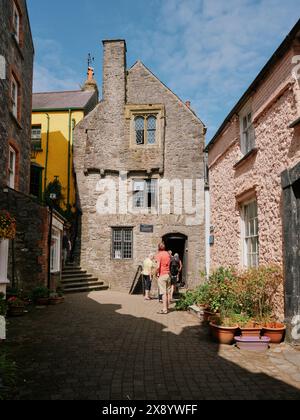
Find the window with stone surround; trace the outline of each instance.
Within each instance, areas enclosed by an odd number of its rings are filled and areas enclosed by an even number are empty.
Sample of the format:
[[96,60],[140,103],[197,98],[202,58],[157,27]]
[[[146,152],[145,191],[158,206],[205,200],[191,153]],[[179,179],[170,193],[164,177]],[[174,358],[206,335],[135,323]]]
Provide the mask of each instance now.
[[243,155],[247,155],[250,152],[255,148],[255,133],[252,116],[252,112],[251,108],[248,107],[244,109],[245,110],[241,112],[240,117],[240,129],[241,147],[241,151]]
[[162,142],[161,135],[162,137],[162,122],[165,116],[164,105],[153,105],[126,105],[125,112],[126,119],[130,121],[130,144],[132,148],[149,147],[159,147]]
[[11,81],[11,99],[12,107],[11,109],[13,114],[16,119],[18,119],[19,109],[19,84],[14,74],[12,74]]
[[259,231],[258,220],[257,201],[253,199],[253,201],[246,203],[242,206],[242,226],[243,248],[243,265],[246,267],[257,267],[259,264]]
[[133,258],[133,228],[112,228],[112,258],[115,260],[128,260]]
[[158,183],[157,179],[147,179],[145,180],[142,179],[138,180],[133,180],[133,209],[151,209],[157,207],[158,189]]

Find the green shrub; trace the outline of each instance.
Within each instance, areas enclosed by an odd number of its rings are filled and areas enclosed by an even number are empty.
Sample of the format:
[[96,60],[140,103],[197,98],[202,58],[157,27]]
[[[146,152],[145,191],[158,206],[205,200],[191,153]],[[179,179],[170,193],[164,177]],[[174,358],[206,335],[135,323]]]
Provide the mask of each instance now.
[[32,299],[35,303],[38,299],[49,298],[50,292],[48,288],[44,286],[37,286],[32,292]]

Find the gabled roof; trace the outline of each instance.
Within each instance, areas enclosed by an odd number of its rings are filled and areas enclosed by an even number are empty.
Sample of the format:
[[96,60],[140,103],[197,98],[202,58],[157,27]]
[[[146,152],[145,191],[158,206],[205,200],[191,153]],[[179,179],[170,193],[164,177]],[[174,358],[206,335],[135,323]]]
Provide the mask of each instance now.
[[89,102],[97,92],[93,91],[83,91],[70,91],[54,92],[34,93],[32,107],[33,111],[46,110],[80,109],[84,110],[88,106]]
[[206,126],[193,110],[187,106],[185,102],[181,99],[169,88],[148,68],[147,67],[144,63],[139,60],[135,62],[135,63],[129,70],[129,72],[133,70],[135,67],[140,66],[142,67],[157,81],[170,93],[174,96],[177,101],[181,103],[186,109],[187,110],[191,113],[193,117],[197,119],[197,121],[201,123],[204,127],[205,128]]
[[246,91],[228,115],[212,139],[206,147],[205,151],[208,152],[209,150],[214,144],[222,133],[225,128],[230,121],[233,116],[239,112],[242,107],[247,101],[251,96],[254,90],[257,89],[261,82],[266,76],[275,64],[281,59],[291,46],[296,37],[298,37],[300,32],[300,18],[290,32],[272,56]]

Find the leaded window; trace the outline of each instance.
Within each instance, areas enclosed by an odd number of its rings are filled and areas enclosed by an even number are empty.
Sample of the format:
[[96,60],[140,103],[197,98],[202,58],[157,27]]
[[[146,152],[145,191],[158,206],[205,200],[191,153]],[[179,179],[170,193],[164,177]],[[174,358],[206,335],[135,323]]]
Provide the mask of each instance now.
[[112,231],[112,255],[113,259],[118,260],[123,260],[121,259],[127,260],[133,258],[133,230],[129,228],[114,228]]
[[139,116],[135,118],[136,145],[143,145],[147,144],[150,145],[154,145],[156,142],[157,120],[156,116]]

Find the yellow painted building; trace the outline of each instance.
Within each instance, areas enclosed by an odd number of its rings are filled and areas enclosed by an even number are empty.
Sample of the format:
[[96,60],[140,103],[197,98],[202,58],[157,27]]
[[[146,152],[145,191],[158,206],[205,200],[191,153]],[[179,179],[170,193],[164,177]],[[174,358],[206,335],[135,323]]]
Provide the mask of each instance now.
[[84,86],[83,90],[77,91],[38,93],[33,94],[32,121],[32,151],[31,174],[31,194],[41,199],[45,190],[50,182],[58,179],[62,186],[63,202],[61,205],[64,210],[75,210],[76,198],[75,181],[73,167],[73,128],[98,104],[98,92],[96,83],[93,77],[93,71],[89,68],[88,79]]

